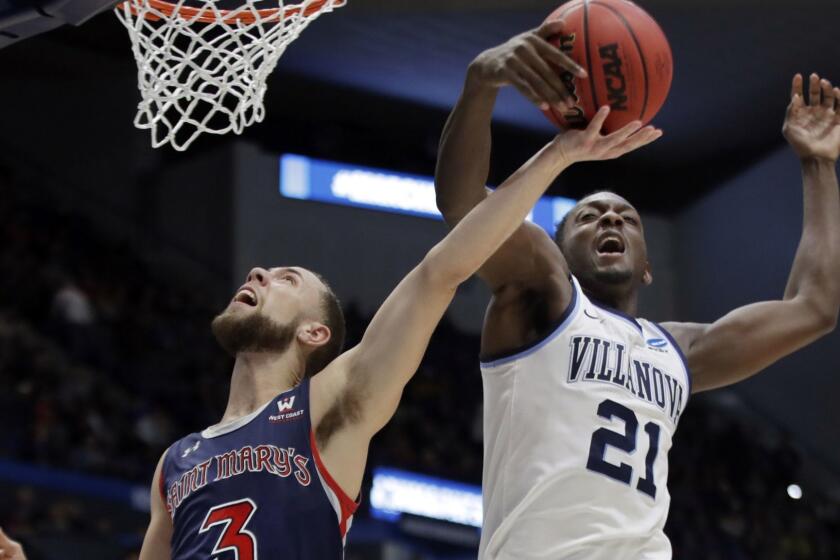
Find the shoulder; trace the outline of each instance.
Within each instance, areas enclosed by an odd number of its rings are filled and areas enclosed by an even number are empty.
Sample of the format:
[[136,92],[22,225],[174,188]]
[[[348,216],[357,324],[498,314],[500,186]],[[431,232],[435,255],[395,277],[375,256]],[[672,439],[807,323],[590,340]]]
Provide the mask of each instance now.
[[159,479],[160,479],[163,472],[166,459],[171,447],[169,447],[162,453],[156,466],[154,474],[154,483],[159,483]]
[[166,478],[165,467],[167,456],[171,448],[167,448],[162,454],[155,469],[151,484],[151,490],[152,502],[157,503],[160,499],[160,504],[169,512],[168,507],[166,504]]
[[481,359],[485,361],[515,354],[537,342],[541,341],[567,319],[579,296],[573,280],[567,273],[556,271],[545,276],[539,285],[528,284],[510,285],[494,293],[488,309],[481,340]]

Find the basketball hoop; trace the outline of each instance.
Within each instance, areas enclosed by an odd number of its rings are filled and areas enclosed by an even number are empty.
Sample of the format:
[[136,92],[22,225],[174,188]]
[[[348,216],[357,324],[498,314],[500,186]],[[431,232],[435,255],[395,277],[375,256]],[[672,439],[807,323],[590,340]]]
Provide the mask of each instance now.
[[163,0],[126,0],[115,8],[116,14],[128,31],[138,68],[138,85],[141,97],[134,123],[137,128],[150,130],[154,149],[168,143],[176,150],[183,151],[202,133],[225,134],[230,132],[241,134],[244,128],[264,119],[265,109],[263,101],[267,80],[287,46],[318,16],[343,5],[347,0],[304,0],[293,4],[279,0],[237,0],[239,4],[235,9],[220,9],[221,0],[179,0],[173,3]]

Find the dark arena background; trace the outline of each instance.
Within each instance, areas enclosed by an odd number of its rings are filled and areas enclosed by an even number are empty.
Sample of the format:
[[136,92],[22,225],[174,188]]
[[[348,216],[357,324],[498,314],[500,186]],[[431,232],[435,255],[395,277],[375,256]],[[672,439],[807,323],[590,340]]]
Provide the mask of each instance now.
[[[541,0],[349,0],[348,5],[315,21],[288,49],[268,83],[265,120],[238,136],[202,137],[184,153],[150,147],[149,133],[133,128],[137,72],[125,31],[108,9],[78,28],[67,26],[0,49],[0,527],[25,544],[29,559],[136,559],[148,519],[149,485],[158,457],[174,439],[218,422],[224,409],[232,363],[214,342],[208,325],[253,265],[297,264],[328,277],[343,303],[348,323],[348,344],[355,344],[382,299],[447,230],[420,201],[430,191],[440,133],[473,56],[539,23],[558,3]],[[549,196],[574,198],[606,186],[633,201],[643,214],[655,282],[642,292],[640,315],[654,320],[711,321],[740,304],[781,297],[801,231],[802,193],[798,161],[780,134],[792,74],[815,72],[840,83],[839,4],[836,0],[787,2],[755,0],[638,0],[664,28],[674,53],[674,82],[667,102],[654,122],[666,135],[654,145],[614,162],[575,166],[551,187]],[[840,556],[840,335],[836,331],[745,383],[694,396],[681,421],[670,457],[671,511],[666,529],[678,560],[837,560]],[[391,423],[373,439],[361,506],[348,539],[347,560],[475,559],[480,521],[482,391],[477,355],[487,291],[475,278],[462,286]],[[551,137],[554,129],[537,109],[511,90],[501,94],[495,115],[491,185],[497,185]],[[394,192],[381,201],[370,187],[374,183]]]

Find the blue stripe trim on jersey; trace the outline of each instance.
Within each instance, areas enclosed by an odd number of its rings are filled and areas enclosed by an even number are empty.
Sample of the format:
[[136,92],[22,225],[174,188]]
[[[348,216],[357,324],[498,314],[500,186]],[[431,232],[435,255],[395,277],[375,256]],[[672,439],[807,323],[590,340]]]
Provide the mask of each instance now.
[[675,349],[682,361],[688,384],[688,396],[686,403],[692,392],[692,376],[687,359],[679,345],[668,330],[656,323],[650,322],[656,329],[668,339],[670,343]]
[[590,302],[597,307],[602,310],[614,315],[618,318],[623,320],[627,322],[632,326],[634,326],[641,333],[643,333],[643,329],[642,327],[635,318],[618,310],[604,305],[590,298]]
[[510,352],[501,355],[497,355],[486,360],[480,360],[481,367],[486,368],[492,368],[521,359],[537,351],[547,344],[563,331],[568,325],[576,313],[579,306],[580,297],[578,295],[579,288],[574,280],[570,278],[570,282],[573,288],[572,299],[558,321],[558,326],[544,338]]

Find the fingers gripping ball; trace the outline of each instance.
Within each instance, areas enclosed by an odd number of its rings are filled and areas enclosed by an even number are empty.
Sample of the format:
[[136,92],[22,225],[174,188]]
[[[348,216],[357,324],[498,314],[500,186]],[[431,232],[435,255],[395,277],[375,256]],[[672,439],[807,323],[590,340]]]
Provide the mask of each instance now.
[[544,112],[553,123],[562,128],[584,128],[601,105],[610,105],[612,110],[605,124],[605,132],[612,132],[634,120],[639,120],[646,124],[652,120],[664,103],[670,88],[673,72],[672,53],[667,39],[658,24],[640,7],[626,0],[573,0],[556,9],[545,21],[562,20],[565,24],[563,33],[548,39],[587,71],[588,77],[583,79],[575,77],[569,72],[558,68],[567,89],[576,96],[577,102],[573,108],[566,110],[552,107]]

